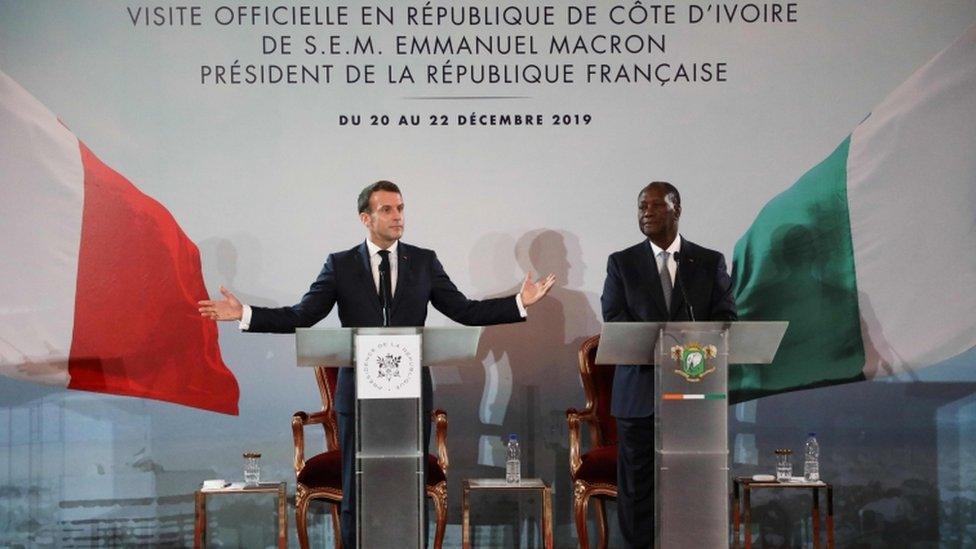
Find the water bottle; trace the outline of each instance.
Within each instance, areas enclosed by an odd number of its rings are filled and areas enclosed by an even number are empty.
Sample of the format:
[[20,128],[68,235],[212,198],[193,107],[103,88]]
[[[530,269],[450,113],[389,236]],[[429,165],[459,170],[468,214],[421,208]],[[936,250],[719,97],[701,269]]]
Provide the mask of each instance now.
[[521,479],[520,456],[520,449],[518,439],[516,434],[510,434],[506,451],[506,481],[509,483],[519,483]]
[[814,432],[810,432],[804,446],[804,480],[808,482],[816,482],[820,480],[819,469],[819,445]]

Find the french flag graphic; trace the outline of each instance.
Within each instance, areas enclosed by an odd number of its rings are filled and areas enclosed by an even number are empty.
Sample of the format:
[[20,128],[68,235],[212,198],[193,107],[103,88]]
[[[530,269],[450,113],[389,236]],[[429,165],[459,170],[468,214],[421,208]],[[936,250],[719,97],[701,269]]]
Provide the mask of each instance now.
[[216,323],[200,318],[196,303],[208,296],[203,280],[198,249],[164,207],[98,159],[56,116],[7,75],[0,71],[0,374],[18,379],[82,390],[154,399],[232,415],[237,415],[239,391],[236,379],[221,359]]

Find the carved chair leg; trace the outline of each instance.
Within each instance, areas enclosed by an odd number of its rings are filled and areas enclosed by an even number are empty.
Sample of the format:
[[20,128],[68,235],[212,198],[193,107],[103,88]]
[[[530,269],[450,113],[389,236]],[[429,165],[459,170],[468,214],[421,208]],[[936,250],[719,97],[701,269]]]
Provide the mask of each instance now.
[[296,526],[300,548],[303,549],[309,549],[309,544],[307,528],[307,512],[310,499],[298,497],[296,500],[295,513],[296,511]]
[[447,487],[446,482],[443,482],[432,488],[431,492],[431,496],[435,503],[436,515],[436,525],[434,543],[434,549],[441,549],[445,535],[448,509],[447,500]]
[[342,549],[341,523],[340,518],[340,511],[341,503],[333,503],[330,507],[334,537],[334,545],[336,549]]
[[580,549],[589,549],[589,544],[586,520],[589,495],[586,490],[582,485],[577,483],[574,490],[574,512],[579,544]]
[[603,498],[597,498],[595,508],[597,518],[597,522],[599,530],[598,547],[601,549],[608,549],[608,544],[609,532],[606,517],[606,513],[605,502]]

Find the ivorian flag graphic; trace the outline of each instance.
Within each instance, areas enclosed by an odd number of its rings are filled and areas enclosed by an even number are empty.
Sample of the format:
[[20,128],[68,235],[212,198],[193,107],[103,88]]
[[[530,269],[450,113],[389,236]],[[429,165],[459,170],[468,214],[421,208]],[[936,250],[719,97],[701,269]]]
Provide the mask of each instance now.
[[763,208],[751,227],[735,246],[733,267],[740,318],[751,320],[787,320],[791,323],[773,365],[732,368],[729,387],[736,401],[780,392],[912,372],[966,352],[976,346],[976,25],[917,71],[885,98],[836,150]]
[[5,74],[0,72],[0,263],[0,373],[9,377],[81,390],[155,399],[228,414],[237,414],[239,391],[236,380],[221,359],[215,323],[201,318],[195,302],[207,298],[198,250],[164,207],[131,184],[127,179],[104,164],[42,104]]

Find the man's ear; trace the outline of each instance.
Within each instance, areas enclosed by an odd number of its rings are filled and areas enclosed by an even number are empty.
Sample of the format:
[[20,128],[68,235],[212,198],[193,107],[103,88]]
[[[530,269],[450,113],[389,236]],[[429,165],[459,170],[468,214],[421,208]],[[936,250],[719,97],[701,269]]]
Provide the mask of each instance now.
[[369,227],[371,217],[370,213],[366,212],[362,212],[359,214],[361,222],[364,226]]

